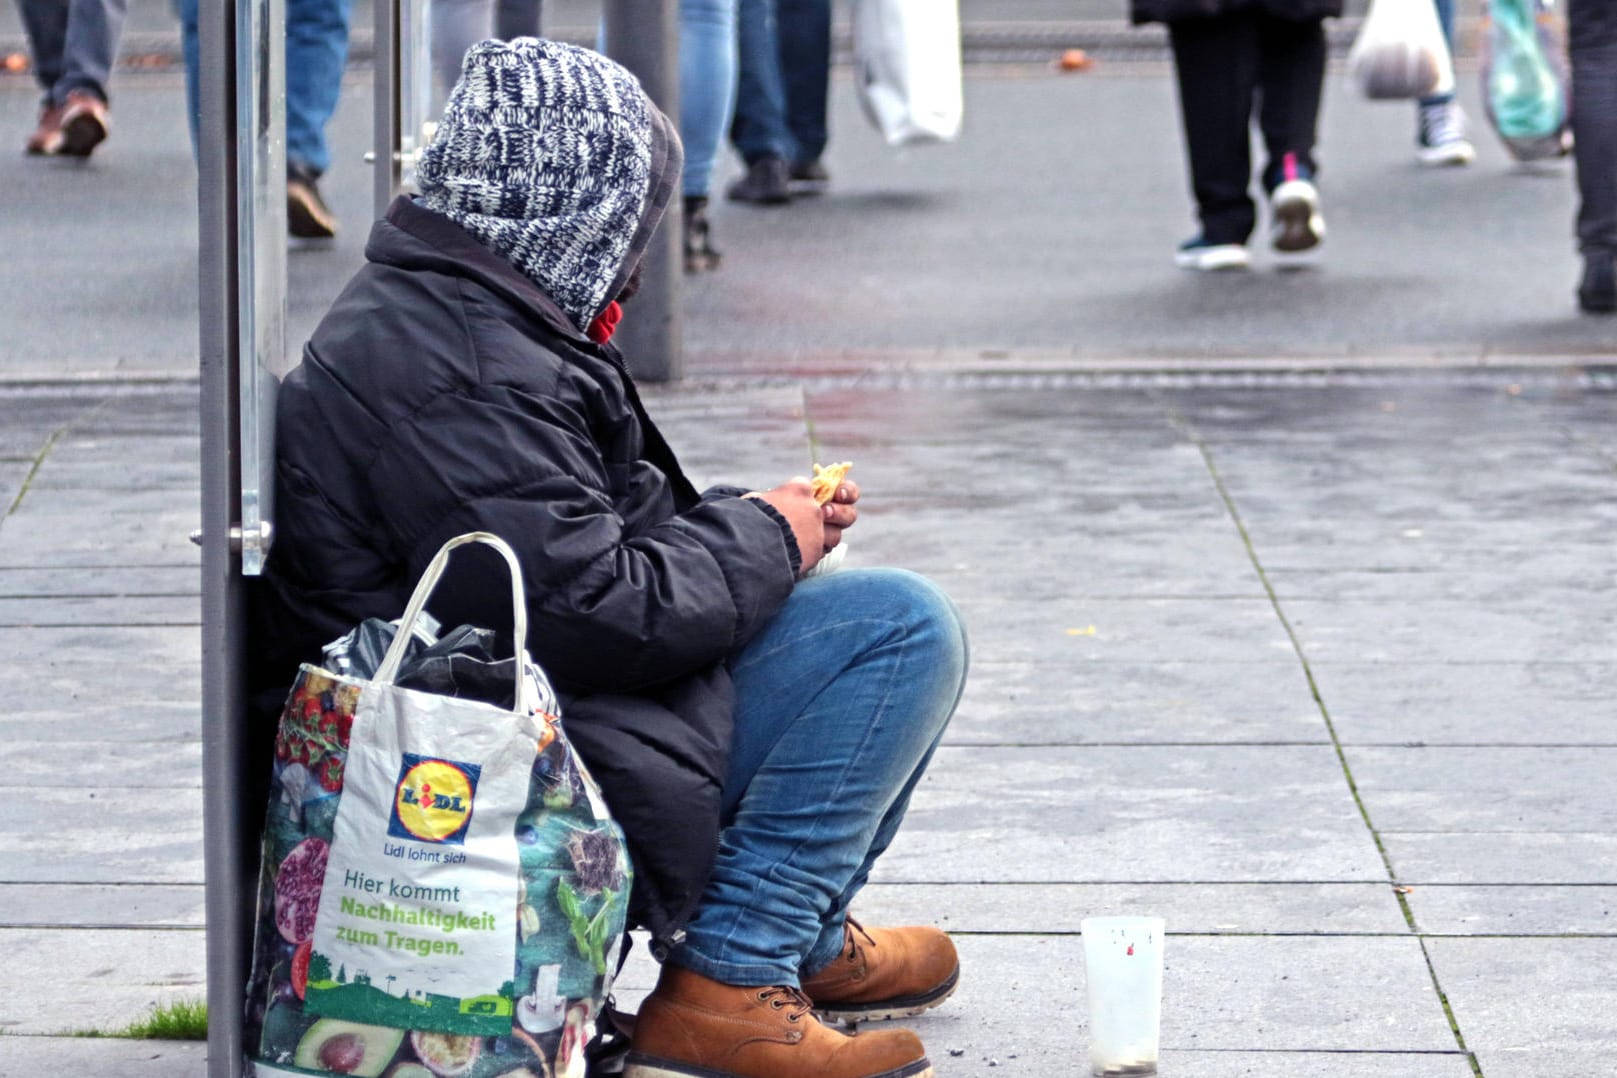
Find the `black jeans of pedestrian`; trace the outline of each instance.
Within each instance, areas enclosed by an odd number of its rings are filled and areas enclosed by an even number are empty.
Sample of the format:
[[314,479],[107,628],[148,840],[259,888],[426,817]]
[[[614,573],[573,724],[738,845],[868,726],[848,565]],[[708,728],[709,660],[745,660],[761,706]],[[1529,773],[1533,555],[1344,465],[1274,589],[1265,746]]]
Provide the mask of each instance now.
[[1568,10],[1572,89],[1572,125],[1580,202],[1575,226],[1580,249],[1586,256],[1617,257],[1617,6],[1610,0],[1572,0]]
[[1248,9],[1232,15],[1174,21],[1169,25],[1192,187],[1205,239],[1215,244],[1244,243],[1254,228],[1257,213],[1249,191],[1252,176],[1250,126],[1255,110],[1268,158],[1262,182],[1271,191],[1285,176],[1287,156],[1309,177],[1316,171],[1313,155],[1327,53],[1325,34],[1320,20],[1293,21]]

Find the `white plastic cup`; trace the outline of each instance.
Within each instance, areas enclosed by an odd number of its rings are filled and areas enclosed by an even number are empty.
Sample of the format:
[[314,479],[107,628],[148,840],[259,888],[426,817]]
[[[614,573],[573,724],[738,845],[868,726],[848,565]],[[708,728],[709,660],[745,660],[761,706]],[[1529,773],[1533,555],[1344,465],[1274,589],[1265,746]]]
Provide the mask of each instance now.
[[1090,1060],[1092,1075],[1108,1078],[1157,1075],[1162,984],[1164,919],[1146,916],[1088,917],[1081,922],[1089,1008]]

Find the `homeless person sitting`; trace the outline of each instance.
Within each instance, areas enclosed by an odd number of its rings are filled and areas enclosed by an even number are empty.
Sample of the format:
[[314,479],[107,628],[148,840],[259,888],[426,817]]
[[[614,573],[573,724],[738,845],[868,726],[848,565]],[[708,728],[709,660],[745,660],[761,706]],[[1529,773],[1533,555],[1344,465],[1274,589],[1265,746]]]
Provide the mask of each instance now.
[[[475,529],[497,533],[516,549],[528,584],[531,649],[562,694],[565,726],[626,833],[635,870],[630,919],[650,932],[662,974],[634,1023],[628,1078],[906,1078],[933,1073],[919,1038],[904,1028],[846,1034],[821,1021],[917,1015],[952,994],[960,971],[953,942],[937,928],[864,928],[848,917],[849,905],[893,836],[964,687],[966,642],[952,603],[925,578],[888,568],[805,576],[857,518],[858,485],[846,479],[823,507],[802,478],[762,492],[724,486],[697,493],[645,411],[610,335],[650,237],[677,183],[682,151],[672,127],[623,68],[589,50],[529,38],[474,46],[419,168],[420,196],[399,198],[373,228],[362,267],[318,326],[279,393],[276,542],[253,602],[254,676],[267,727],[298,667],[367,616],[397,617],[425,564],[446,539]],[[498,558],[457,554],[432,606],[442,623],[510,628],[504,568]]]

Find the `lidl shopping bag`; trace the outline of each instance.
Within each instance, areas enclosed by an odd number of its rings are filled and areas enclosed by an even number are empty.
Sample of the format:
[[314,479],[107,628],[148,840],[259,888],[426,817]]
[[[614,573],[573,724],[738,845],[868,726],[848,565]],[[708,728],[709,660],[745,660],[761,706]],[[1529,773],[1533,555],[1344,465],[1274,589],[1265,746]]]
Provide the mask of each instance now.
[[1570,73],[1565,56],[1563,29],[1548,0],[1485,0],[1483,11],[1482,85],[1487,119],[1514,158],[1525,161],[1565,155],[1571,148],[1569,120]]
[[963,84],[959,18],[956,0],[855,0],[852,16],[854,62],[858,96],[864,112],[890,145],[951,141],[959,135],[963,115]]
[[1363,94],[1369,99],[1409,99],[1453,92],[1454,82],[1452,59],[1432,0],[1373,0],[1348,56],[1348,69]]
[[247,998],[249,1072],[265,1076],[335,1074],[395,1078],[490,1078],[507,1075],[583,1076],[584,1054],[607,995],[626,918],[630,871],[623,838],[560,726],[553,694],[539,669],[524,661],[511,661],[511,707],[401,687],[399,676],[425,604],[454,547],[476,541],[496,547],[512,570],[516,654],[525,658],[526,620],[520,570],[511,548],[485,532],[451,539],[428,566],[373,678],[303,666],[280,720],[263,856],[254,957]]

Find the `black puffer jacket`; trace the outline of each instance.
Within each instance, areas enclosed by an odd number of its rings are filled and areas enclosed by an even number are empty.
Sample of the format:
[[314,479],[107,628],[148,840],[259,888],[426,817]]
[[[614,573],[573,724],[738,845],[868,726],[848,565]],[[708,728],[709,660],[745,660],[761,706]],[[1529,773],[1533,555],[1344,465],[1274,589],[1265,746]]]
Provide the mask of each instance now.
[[[691,913],[710,870],[718,834],[720,789],[731,735],[732,690],[725,662],[780,608],[795,583],[797,550],[786,522],[764,504],[721,489],[699,497],[645,413],[614,347],[594,344],[526,277],[447,218],[401,198],[371,233],[365,266],[333,305],[282,388],[278,408],[277,537],[254,606],[255,681],[270,720],[300,661],[318,661],[321,647],[368,616],[397,617],[425,564],[446,539],[475,529],[498,533],[516,548],[527,580],[531,650],[563,694],[566,727],[627,833],[637,873],[631,915],[666,944]],[[432,608],[442,623],[510,627],[509,588],[503,562],[474,548],[457,553]]]
[[1263,11],[1278,18],[1299,21],[1309,21],[1342,15],[1342,0],[1130,0],[1131,19],[1134,23],[1171,22],[1226,15],[1247,9]]

